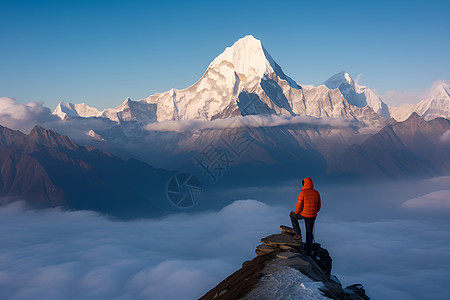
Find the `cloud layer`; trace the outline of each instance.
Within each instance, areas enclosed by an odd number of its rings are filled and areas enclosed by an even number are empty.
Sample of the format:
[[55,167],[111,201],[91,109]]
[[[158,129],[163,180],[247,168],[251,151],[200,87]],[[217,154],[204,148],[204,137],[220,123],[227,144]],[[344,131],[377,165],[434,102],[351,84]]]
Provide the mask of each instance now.
[[441,190],[437,191],[415,198],[411,199],[403,203],[403,207],[411,209],[422,210],[428,210],[445,211],[450,212],[450,190]]
[[90,212],[82,211],[70,212],[53,209],[41,211],[28,210],[19,202],[0,209],[0,299],[194,299],[199,297],[239,267],[243,260],[251,258],[260,237],[271,233],[273,227],[281,217],[280,211],[256,201],[237,201],[218,212],[192,215],[181,214],[157,220],[145,220],[129,222],[115,222]]
[[301,125],[316,126],[347,127],[350,125],[350,121],[341,119],[323,118],[318,118],[306,116],[282,117],[274,115],[273,116],[269,116],[249,115],[251,116],[235,117],[224,119],[218,119],[210,121],[206,120],[192,120],[170,121],[165,121],[154,123],[150,123],[144,127],[149,131],[192,131],[206,129],[220,129],[241,127],[245,126],[252,127],[272,127],[288,125]]
[[[253,200],[236,201],[219,211],[191,214],[178,214],[159,219],[139,220],[126,222],[114,221],[91,212],[83,211],[73,212],[50,209],[38,211],[27,209],[22,203],[14,203],[0,209],[0,299],[7,299],[175,299],[196,299],[240,267],[242,262],[253,257],[255,248],[261,237],[277,232],[279,224],[289,224],[288,215],[290,208],[271,206]],[[446,282],[450,275],[450,244],[450,228],[448,219],[410,219],[367,222],[359,221],[347,222],[341,218],[321,212],[316,223],[316,240],[329,250],[333,260],[333,271],[345,285],[363,283],[370,296],[376,299],[422,299],[427,296],[436,299],[447,298]]]

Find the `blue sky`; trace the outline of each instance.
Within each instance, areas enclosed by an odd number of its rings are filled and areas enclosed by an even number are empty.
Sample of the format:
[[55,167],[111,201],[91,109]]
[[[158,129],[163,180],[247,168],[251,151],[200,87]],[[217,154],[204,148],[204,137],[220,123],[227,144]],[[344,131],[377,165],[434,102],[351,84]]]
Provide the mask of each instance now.
[[60,101],[83,102],[101,108],[118,106],[126,97],[138,99],[174,88],[184,88],[198,80],[215,57],[239,38],[251,34],[262,41],[264,46],[288,75],[301,84],[320,84],[333,74],[343,70],[348,71],[354,79],[360,74],[360,83],[373,88],[381,95],[393,90],[401,91],[409,95],[418,94],[430,87],[435,80],[450,80],[450,34],[449,1],[206,1],[45,1],[0,0],[0,96],[13,97],[19,102],[40,101],[52,108]]

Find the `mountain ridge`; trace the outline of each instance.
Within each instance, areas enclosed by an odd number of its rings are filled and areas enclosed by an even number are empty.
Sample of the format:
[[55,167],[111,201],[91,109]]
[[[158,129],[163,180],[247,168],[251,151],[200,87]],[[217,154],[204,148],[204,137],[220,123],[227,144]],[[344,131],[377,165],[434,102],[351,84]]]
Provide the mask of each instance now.
[[[300,115],[351,119],[365,122],[359,109],[370,106],[381,118],[393,117],[398,121],[404,121],[414,110],[428,120],[434,117],[450,117],[450,106],[431,99],[422,99],[421,104],[398,107],[390,107],[374,92],[370,88],[355,83],[348,73],[343,71],[332,76],[321,85],[317,87],[299,84],[285,74],[259,40],[248,34],[228,47],[210,63],[205,72],[199,80],[185,89],[174,89],[139,100],[126,99],[121,105],[100,111],[85,104],[59,103],[53,113],[62,119],[100,117],[109,119],[116,122],[133,121],[144,124],[169,120],[183,120],[196,119],[209,120],[249,114],[275,114],[283,116]],[[243,105],[239,98],[241,92],[244,99],[251,99]],[[331,92],[337,88],[341,94]],[[250,104],[256,107],[249,107],[245,104]]]
[[331,174],[351,174],[371,177],[376,176],[392,178],[392,177],[417,176],[421,177],[446,175],[450,167],[450,143],[442,142],[441,137],[450,127],[450,120],[443,118],[437,118],[426,122],[421,116],[414,112],[407,120],[387,125],[377,133],[371,136],[359,145],[353,145],[330,163],[327,172]]
[[323,85],[317,87],[303,86],[298,84],[283,72],[281,68],[269,54],[260,41],[251,36],[246,36],[233,44],[212,61],[203,75],[196,83],[184,89],[178,90],[172,89],[166,92],[152,95],[145,99],[133,101],[129,98],[116,108],[109,108],[100,112],[85,105],[78,105],[61,103],[54,112],[62,119],[66,117],[87,117],[86,112],[93,111],[90,117],[100,117],[107,118],[116,122],[135,121],[144,125],[149,123],[170,120],[187,120],[194,119],[209,120],[240,115],[259,114],[275,114],[281,116],[294,116],[298,115],[333,118],[341,118],[364,122],[364,119],[358,120],[358,116],[362,116],[361,107],[350,105],[339,90],[330,89]]
[[170,204],[166,201],[164,188],[172,173],[161,169],[156,169],[142,162],[131,159],[126,161],[90,146],[80,146],[73,142],[68,137],[36,125],[28,135],[0,126],[0,196],[4,197],[1,202],[20,199],[25,201],[29,204],[40,208],[60,206],[70,209],[88,209],[122,218],[129,218],[161,215],[165,211],[170,210]]

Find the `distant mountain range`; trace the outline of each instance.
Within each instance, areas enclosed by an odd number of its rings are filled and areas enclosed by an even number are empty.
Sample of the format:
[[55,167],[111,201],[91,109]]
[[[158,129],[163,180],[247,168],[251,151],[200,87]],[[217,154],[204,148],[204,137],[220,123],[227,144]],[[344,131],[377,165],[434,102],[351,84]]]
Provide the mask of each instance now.
[[89,146],[80,146],[73,142],[66,136],[59,135],[53,131],[36,126],[28,135],[0,126],[0,194],[2,201],[24,200],[36,207],[47,207],[60,206],[72,209],[87,209],[109,214],[123,218],[158,216],[164,213],[168,203],[165,197],[165,188],[172,173],[164,170],[153,168],[146,164],[132,159],[126,161]]
[[134,101],[128,98],[120,106],[100,111],[85,104],[60,103],[53,112],[62,119],[69,117],[102,117],[116,122],[127,121],[135,121],[142,124],[172,120],[186,120],[193,119],[210,120],[241,115],[258,114],[274,114],[282,116],[307,116],[340,118],[368,123],[363,113],[364,109],[371,109],[381,117],[386,118],[391,117],[398,121],[403,121],[414,111],[427,120],[438,117],[450,118],[450,89],[448,84],[442,83],[417,105],[407,105],[399,107],[389,107],[370,88],[356,84],[347,72],[341,72],[332,76],[320,86],[301,85],[285,74],[259,41],[250,35],[239,40],[213,60],[200,80],[188,88],[180,90],[172,89],[167,92],[153,95],[145,99]]

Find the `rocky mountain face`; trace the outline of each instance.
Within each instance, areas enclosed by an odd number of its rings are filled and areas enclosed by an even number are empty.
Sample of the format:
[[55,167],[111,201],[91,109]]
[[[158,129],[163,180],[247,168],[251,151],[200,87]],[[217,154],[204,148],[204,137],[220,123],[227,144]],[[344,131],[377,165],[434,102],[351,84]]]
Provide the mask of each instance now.
[[262,239],[260,244],[255,250],[257,257],[243,263],[241,268],[221,282],[203,296],[200,300],[215,299],[334,299],[343,299],[366,300],[370,299],[366,294],[362,285],[356,284],[343,288],[337,277],[331,274],[332,268],[332,260],[328,251],[315,242],[311,256],[305,255],[301,242],[292,238],[294,233],[292,228],[281,225],[281,233],[271,235]]
[[362,86],[355,83],[348,73],[344,72],[339,73],[334,75],[324,82],[325,86],[331,89],[339,89],[342,94],[347,101],[352,105],[362,108],[367,106],[372,108],[379,116],[386,118],[390,117],[388,106],[382,101],[380,97],[375,94],[372,90],[365,86]]
[[36,137],[29,137],[18,131],[14,131],[0,125],[0,190],[2,196],[10,196],[7,200],[14,199],[14,196],[19,196],[33,201],[36,205],[44,207],[66,205],[67,203],[64,197],[64,191],[53,182],[43,166],[36,157],[29,154],[35,151],[38,146],[33,141]]
[[102,114],[97,109],[89,106],[84,103],[78,104],[66,103],[60,102],[57,106],[53,112],[53,114],[57,115],[59,117],[63,120],[67,120],[72,117],[98,117]]
[[36,126],[28,135],[0,126],[0,195],[3,201],[24,200],[34,206],[45,207],[61,206],[71,209],[84,209],[93,210],[125,218],[142,216],[152,216],[159,215],[164,211],[165,187],[172,173],[159,169],[155,169],[144,163],[134,160],[125,161],[119,158],[89,146],[85,147],[77,145],[66,136],[62,136],[53,131]]

